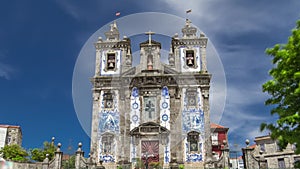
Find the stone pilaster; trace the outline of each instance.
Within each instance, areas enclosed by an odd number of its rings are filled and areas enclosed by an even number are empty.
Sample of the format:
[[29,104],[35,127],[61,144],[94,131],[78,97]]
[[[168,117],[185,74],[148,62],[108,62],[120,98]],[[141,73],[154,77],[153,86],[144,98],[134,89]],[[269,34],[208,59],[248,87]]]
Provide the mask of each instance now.
[[202,46],[200,47],[201,59],[201,71],[206,72],[207,72],[207,68],[206,53],[206,47]]
[[63,152],[61,152],[60,146],[61,148],[61,143],[58,143],[57,148],[57,150],[55,151],[55,155],[54,159],[55,157],[54,162],[54,169],[61,169],[62,162],[62,158]]
[[80,169],[82,165],[81,162],[81,157],[82,159],[84,155],[84,151],[83,153],[81,146],[82,148],[82,143],[79,143],[78,146],[78,148],[76,152],[75,163],[75,169]]
[[100,99],[101,91],[93,90],[93,107],[92,118],[91,135],[91,147],[90,149],[91,159],[96,162],[97,160],[97,155],[99,154],[98,149],[98,131],[99,121],[99,117],[98,112],[99,114],[99,103]]
[[99,76],[100,74],[100,65],[101,61],[100,63],[101,57],[101,53],[99,49],[97,49],[96,52],[96,56],[95,71],[95,76]]
[[211,161],[212,159],[212,149],[211,138],[210,121],[210,114],[209,97],[209,88],[204,88],[203,90],[202,88],[203,105],[204,117],[205,123],[204,121],[205,133],[205,146],[205,162]]

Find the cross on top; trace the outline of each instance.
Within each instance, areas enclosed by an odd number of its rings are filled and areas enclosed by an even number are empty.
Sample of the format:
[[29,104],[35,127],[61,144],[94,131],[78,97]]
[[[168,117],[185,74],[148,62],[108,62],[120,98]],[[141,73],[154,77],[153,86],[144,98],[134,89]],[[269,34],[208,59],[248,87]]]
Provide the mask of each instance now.
[[149,45],[151,45],[151,35],[155,34],[155,32],[147,31],[149,32],[144,33],[149,36]]

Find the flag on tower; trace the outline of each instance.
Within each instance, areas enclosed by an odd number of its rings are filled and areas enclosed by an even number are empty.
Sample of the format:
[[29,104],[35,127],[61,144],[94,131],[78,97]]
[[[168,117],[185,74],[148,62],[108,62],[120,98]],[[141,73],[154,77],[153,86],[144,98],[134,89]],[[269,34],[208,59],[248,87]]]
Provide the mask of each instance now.
[[118,16],[121,14],[119,11],[118,12],[117,11],[115,15]]
[[188,13],[192,12],[192,9],[190,9],[185,12]]

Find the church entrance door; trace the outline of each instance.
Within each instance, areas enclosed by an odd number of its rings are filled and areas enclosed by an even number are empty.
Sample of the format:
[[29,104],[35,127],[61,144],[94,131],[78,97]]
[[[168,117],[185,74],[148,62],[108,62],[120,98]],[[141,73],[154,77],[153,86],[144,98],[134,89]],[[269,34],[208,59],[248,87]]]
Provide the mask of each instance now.
[[157,140],[142,140],[141,142],[142,158],[143,162],[144,160],[144,164],[148,163],[149,165],[152,162],[159,162],[159,141]]

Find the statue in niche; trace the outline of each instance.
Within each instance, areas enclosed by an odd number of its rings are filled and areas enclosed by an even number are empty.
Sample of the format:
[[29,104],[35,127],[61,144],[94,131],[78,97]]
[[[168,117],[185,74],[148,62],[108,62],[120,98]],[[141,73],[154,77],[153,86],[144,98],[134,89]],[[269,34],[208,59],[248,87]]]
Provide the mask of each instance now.
[[151,53],[149,56],[148,54],[147,63],[147,69],[149,70],[153,70],[153,56]]

